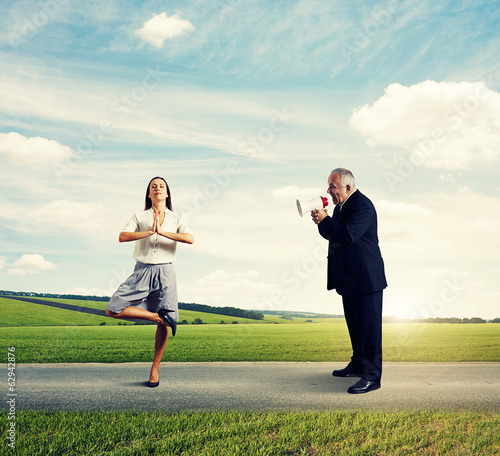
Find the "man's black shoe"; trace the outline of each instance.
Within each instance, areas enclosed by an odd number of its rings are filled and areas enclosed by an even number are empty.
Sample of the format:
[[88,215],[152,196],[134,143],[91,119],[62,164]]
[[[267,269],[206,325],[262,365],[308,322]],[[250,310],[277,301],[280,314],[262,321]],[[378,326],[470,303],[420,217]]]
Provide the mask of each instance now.
[[369,392],[375,390],[379,389],[381,387],[380,382],[371,381],[365,378],[361,378],[357,383],[348,388],[347,392],[351,394],[360,394]]
[[347,366],[346,368],[339,370],[334,370],[332,373],[333,376],[342,377],[359,377],[363,375],[363,372],[360,370],[354,370]]
[[162,308],[158,310],[158,314],[167,324],[167,325],[171,327],[172,331],[172,335],[175,336],[176,332],[177,324],[173,318],[167,313],[172,312],[174,311]]

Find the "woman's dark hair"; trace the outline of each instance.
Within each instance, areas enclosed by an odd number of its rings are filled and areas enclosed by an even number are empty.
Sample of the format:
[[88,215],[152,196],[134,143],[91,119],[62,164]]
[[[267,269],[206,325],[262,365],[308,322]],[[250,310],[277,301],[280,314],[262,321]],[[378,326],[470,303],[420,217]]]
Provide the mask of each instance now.
[[145,210],[149,210],[152,206],[152,202],[150,197],[149,196],[151,183],[156,179],[160,179],[164,181],[166,186],[167,194],[166,202],[166,206],[169,210],[173,211],[172,207],[172,203],[170,190],[168,184],[165,180],[164,178],[158,176],[153,178],[152,178],[148,184],[146,191],[145,204]]

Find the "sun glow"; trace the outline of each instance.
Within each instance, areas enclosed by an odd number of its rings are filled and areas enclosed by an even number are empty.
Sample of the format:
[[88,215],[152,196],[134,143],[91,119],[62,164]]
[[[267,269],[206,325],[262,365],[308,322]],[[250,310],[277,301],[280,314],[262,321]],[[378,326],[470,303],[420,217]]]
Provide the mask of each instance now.
[[398,297],[392,300],[392,304],[388,310],[390,311],[390,315],[393,315],[401,319],[414,319],[419,317],[417,314],[417,306],[415,300],[411,298],[405,297]]

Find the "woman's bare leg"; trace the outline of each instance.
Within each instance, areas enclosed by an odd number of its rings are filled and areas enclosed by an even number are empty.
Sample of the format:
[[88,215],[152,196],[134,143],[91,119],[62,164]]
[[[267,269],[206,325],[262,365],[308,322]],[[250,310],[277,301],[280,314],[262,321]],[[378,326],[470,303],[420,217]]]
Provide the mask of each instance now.
[[165,324],[162,318],[156,313],[151,312],[141,308],[133,306],[129,306],[119,313],[115,313],[108,310],[106,310],[106,314],[110,317],[114,318],[129,319],[141,319],[155,322],[163,325]]
[[112,318],[133,319],[142,319],[155,322],[157,323],[157,328],[155,336],[155,342],[154,359],[150,374],[150,382],[156,383],[159,379],[159,367],[165,348],[168,336],[168,326],[162,318],[156,313],[150,312],[144,309],[133,306],[129,306],[119,313],[114,313],[106,309],[106,314]]
[[163,324],[158,324],[155,336],[155,343],[154,360],[151,368],[150,377],[149,381],[154,383],[159,381],[159,369],[161,360],[165,350],[166,344],[168,337],[168,327]]

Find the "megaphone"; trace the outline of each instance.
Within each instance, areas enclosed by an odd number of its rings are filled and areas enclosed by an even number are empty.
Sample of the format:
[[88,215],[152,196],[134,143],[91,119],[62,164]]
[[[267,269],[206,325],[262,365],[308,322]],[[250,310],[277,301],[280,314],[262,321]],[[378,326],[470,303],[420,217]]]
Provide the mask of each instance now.
[[306,213],[316,209],[324,209],[328,205],[328,201],[326,197],[320,196],[312,200],[301,203],[297,198],[296,202],[298,211],[301,217]]

